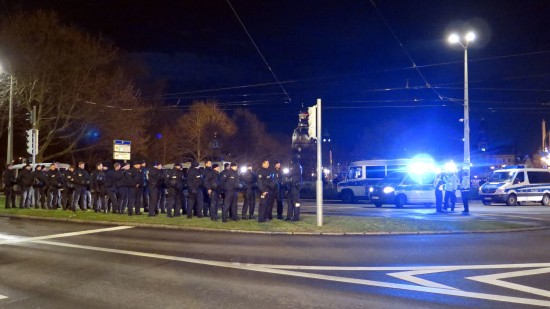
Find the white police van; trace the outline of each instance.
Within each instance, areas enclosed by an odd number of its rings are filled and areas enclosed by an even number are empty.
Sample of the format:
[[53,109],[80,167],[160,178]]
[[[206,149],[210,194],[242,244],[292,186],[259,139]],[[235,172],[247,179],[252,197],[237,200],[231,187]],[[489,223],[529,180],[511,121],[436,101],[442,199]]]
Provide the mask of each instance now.
[[392,172],[405,169],[414,160],[410,159],[396,159],[392,160],[365,160],[352,162],[349,166],[348,172],[345,180],[338,183],[337,188],[338,198],[347,203],[352,203],[358,200],[369,200],[370,194],[370,188],[383,179]]
[[492,175],[488,178],[487,182],[479,188],[479,195],[484,205],[489,205],[492,203],[505,203],[509,206],[517,205],[522,202],[538,202],[546,206],[550,205],[550,170],[539,168],[526,168],[519,166],[511,166],[503,169],[495,170]]

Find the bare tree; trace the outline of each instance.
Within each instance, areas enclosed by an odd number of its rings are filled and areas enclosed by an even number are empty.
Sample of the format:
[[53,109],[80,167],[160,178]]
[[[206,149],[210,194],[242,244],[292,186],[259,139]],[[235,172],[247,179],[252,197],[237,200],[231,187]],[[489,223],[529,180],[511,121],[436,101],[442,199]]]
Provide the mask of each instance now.
[[212,101],[196,101],[190,106],[189,111],[179,118],[176,125],[177,143],[178,149],[181,153],[183,158],[188,158],[200,161],[211,155],[211,151],[209,144],[212,140],[215,132],[222,135],[230,135],[234,134],[236,130],[236,126],[226,113],[220,108],[216,102]]
[[7,70],[17,79],[16,100],[16,110],[30,111],[33,105],[37,106],[37,128],[40,132],[40,146],[37,158],[40,161],[64,156],[73,152],[92,149],[102,144],[85,142],[86,135],[92,126],[109,127],[115,121],[119,122],[118,130],[125,134],[142,134],[136,123],[131,126],[125,125],[118,120],[106,117],[103,111],[107,109],[120,110],[129,106],[136,109],[140,104],[130,81],[125,75],[123,70],[117,66],[118,50],[101,39],[87,35],[73,27],[62,25],[55,13],[39,11],[32,13],[20,13],[3,22],[0,33],[2,59],[8,59]]

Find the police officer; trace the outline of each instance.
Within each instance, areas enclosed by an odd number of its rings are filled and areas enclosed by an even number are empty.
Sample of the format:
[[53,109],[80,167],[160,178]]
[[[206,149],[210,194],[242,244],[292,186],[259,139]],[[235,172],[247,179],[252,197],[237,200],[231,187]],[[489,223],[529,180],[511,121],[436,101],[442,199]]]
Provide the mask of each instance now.
[[[456,174],[457,173],[447,173],[443,178],[444,183],[445,181],[444,187],[445,191],[444,202],[444,207],[446,211],[449,207],[451,207],[451,211],[454,211],[456,200],[456,196],[455,192],[457,189],[459,184],[459,180]],[[449,204],[450,201],[450,206]]]
[[267,218],[271,220],[272,216],[273,208],[276,201],[277,206],[276,210],[277,212],[277,219],[283,220],[283,190],[282,185],[283,175],[280,161],[275,161],[274,167],[271,173],[273,177],[274,186],[272,189],[268,203],[269,207],[267,211]]
[[63,187],[61,190],[61,205],[63,210],[72,209],[73,202],[74,198],[74,180],[73,178],[75,169],[71,164],[68,169],[62,172],[61,175],[63,179],[62,181]]
[[258,173],[257,185],[260,193],[260,202],[259,207],[258,222],[265,222],[270,220],[266,218],[267,214],[268,202],[269,195],[272,191],[275,186],[273,178],[271,169],[269,169],[269,161],[265,159],[262,163],[262,167]]
[[159,209],[162,209],[159,204],[160,204],[161,198],[164,193],[164,173],[162,168],[162,164],[158,162],[154,162],[152,169],[148,171],[148,181],[147,183],[148,187],[148,191],[150,195],[150,201],[148,211],[148,216],[155,216],[159,213]]
[[224,204],[222,210],[222,221],[227,223],[228,216],[231,216],[231,219],[235,221],[239,221],[237,209],[237,192],[239,184],[239,176],[237,170],[237,165],[235,162],[231,162],[229,170],[221,175],[220,180],[220,184],[224,192]]
[[443,199],[443,190],[444,184],[441,173],[437,174],[434,180],[435,199],[436,209],[436,213],[443,213],[442,207]]
[[240,180],[244,183],[244,187],[243,194],[244,200],[242,210],[242,220],[253,219],[254,214],[256,194],[255,193],[256,188],[257,176],[252,170],[252,166],[249,162],[246,166],[246,171],[240,176]]
[[300,164],[296,163],[290,162],[289,166],[289,170],[287,175],[285,175],[285,184],[288,191],[288,205],[287,216],[284,221],[300,221],[300,193],[302,178],[302,168]]
[[[204,217],[208,217],[211,203],[209,194],[208,193],[206,187],[206,185],[203,185],[203,198],[204,196],[203,205],[203,213]],[[204,169],[201,169],[201,173],[204,180],[209,175],[207,174],[213,173],[212,166],[212,161],[208,160],[204,160]]]
[[195,213],[199,218],[203,218],[203,203],[204,199],[203,194],[204,180],[201,172],[199,169],[199,162],[193,161],[189,170],[187,174],[187,183],[189,199],[188,198],[187,213],[187,218],[190,219],[192,218],[192,214]]
[[96,164],[96,168],[90,175],[90,188],[92,196],[92,207],[95,212],[98,212],[102,210],[107,208],[105,205],[106,201],[105,196],[105,175],[103,171],[103,164],[99,162]]
[[141,165],[140,169],[142,173],[143,177],[143,192],[142,197],[143,195],[143,200],[142,204],[144,209],[144,213],[149,211],[150,199],[150,192],[148,184],[149,178],[149,169],[147,168],[147,164],[145,160],[143,160],[142,162],[141,160]]
[[140,169],[141,167],[141,162],[135,161],[131,169],[127,171],[127,179],[129,183],[128,188],[128,214],[129,216],[133,215],[134,209],[136,215],[141,215],[141,208],[143,200],[143,175]]
[[6,165],[6,170],[4,171],[2,176],[4,185],[4,192],[6,197],[5,202],[5,208],[8,209],[12,208],[16,208],[15,201],[15,194],[14,185],[18,182],[15,175],[15,171],[13,170],[13,166],[11,163]]
[[[49,168],[49,170],[46,175],[46,180],[48,196],[48,202],[47,200],[48,209],[55,210],[59,204],[60,190],[64,187],[63,183],[64,179],[61,173],[57,167],[57,163],[52,163]],[[67,208],[63,205],[62,205],[63,209]]]
[[[228,172],[230,169],[230,163],[224,163],[223,169],[220,173],[219,176],[220,182],[224,175],[224,174]],[[222,210],[224,207],[225,194],[222,187],[220,185],[220,200],[222,204],[221,207]],[[231,217],[231,214],[230,215]]]
[[33,176],[33,181],[32,188],[33,186],[35,207],[37,210],[39,207],[39,202],[42,209],[46,209],[46,184],[47,180],[45,172],[45,166],[37,165],[34,172],[32,172]]
[[32,197],[31,196],[32,192],[32,188],[33,176],[31,169],[32,168],[30,164],[26,164],[24,169],[21,170],[18,176],[17,181],[21,189],[21,196],[19,206],[19,208],[27,208],[31,205],[32,201]]
[[168,189],[168,193],[166,207],[167,217],[177,217],[181,216],[182,206],[184,202],[184,194],[183,192],[185,184],[185,178],[184,173],[182,169],[182,164],[178,162],[179,163],[175,163],[173,169],[165,171],[164,176],[164,183]]
[[89,173],[85,169],[85,162],[78,162],[78,168],[74,172],[73,176],[74,190],[74,198],[72,208],[73,211],[76,211],[76,205],[79,204],[82,211],[86,211],[86,200],[87,188],[90,183],[90,177]]
[[118,209],[118,214],[123,214],[125,210],[128,205],[128,187],[127,172],[130,167],[129,163],[125,163],[122,165],[119,163],[115,163],[114,166],[115,171],[114,172],[115,183],[117,190],[117,199],[119,208]]
[[119,202],[117,197],[116,180],[115,171],[108,169],[107,163],[103,164],[103,169],[105,176],[105,182],[104,186],[105,194],[109,201],[106,200],[105,206],[102,210],[107,213],[111,211],[116,214],[120,208]]
[[461,170],[460,179],[460,185],[461,197],[463,204],[464,209],[462,213],[462,215],[468,216],[469,214],[469,202],[470,188],[470,184],[468,175],[468,171],[464,170]]
[[205,186],[210,202],[210,217],[212,221],[218,221],[218,212],[220,192],[221,190],[219,182],[220,166],[217,164],[213,164],[211,172],[206,173],[205,180]]

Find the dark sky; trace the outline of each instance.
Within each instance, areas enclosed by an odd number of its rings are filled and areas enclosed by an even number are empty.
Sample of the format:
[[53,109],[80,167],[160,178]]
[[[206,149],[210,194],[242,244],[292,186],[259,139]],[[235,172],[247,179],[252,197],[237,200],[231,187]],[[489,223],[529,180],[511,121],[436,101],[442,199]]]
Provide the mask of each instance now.
[[[550,0],[509,0],[505,1],[461,0],[375,1],[379,14],[370,0],[301,0],[256,1],[230,0],[233,6],[274,73],[291,98],[290,104],[225,0],[182,1],[74,0],[1,0],[2,17],[20,10],[43,8],[56,10],[63,20],[91,33],[100,34],[121,48],[144,59],[150,68],[152,79],[165,79],[169,85],[163,98],[169,103],[189,104],[193,99],[216,98],[229,110],[244,102],[266,122],[271,132],[290,136],[297,123],[297,114],[302,103],[309,107],[319,96],[324,102],[324,123],[334,141],[335,156],[341,160],[360,143],[366,146],[387,147],[390,157],[409,157],[418,152],[429,152],[437,156],[461,155],[463,85],[463,50],[447,44],[446,39],[451,29],[464,30],[474,27],[479,37],[469,48],[471,127],[472,148],[475,148],[481,118],[485,119],[490,147],[518,144],[522,153],[532,152],[540,145],[540,124],[543,119],[550,120]],[[419,67],[412,70],[412,60]]]

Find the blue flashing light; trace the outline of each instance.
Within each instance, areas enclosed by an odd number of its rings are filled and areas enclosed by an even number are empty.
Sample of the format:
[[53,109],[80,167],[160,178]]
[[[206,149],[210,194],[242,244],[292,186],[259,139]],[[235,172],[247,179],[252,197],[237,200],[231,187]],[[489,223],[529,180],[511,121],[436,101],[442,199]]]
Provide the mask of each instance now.
[[163,135],[161,133],[157,133],[156,136],[157,139],[162,139]]

